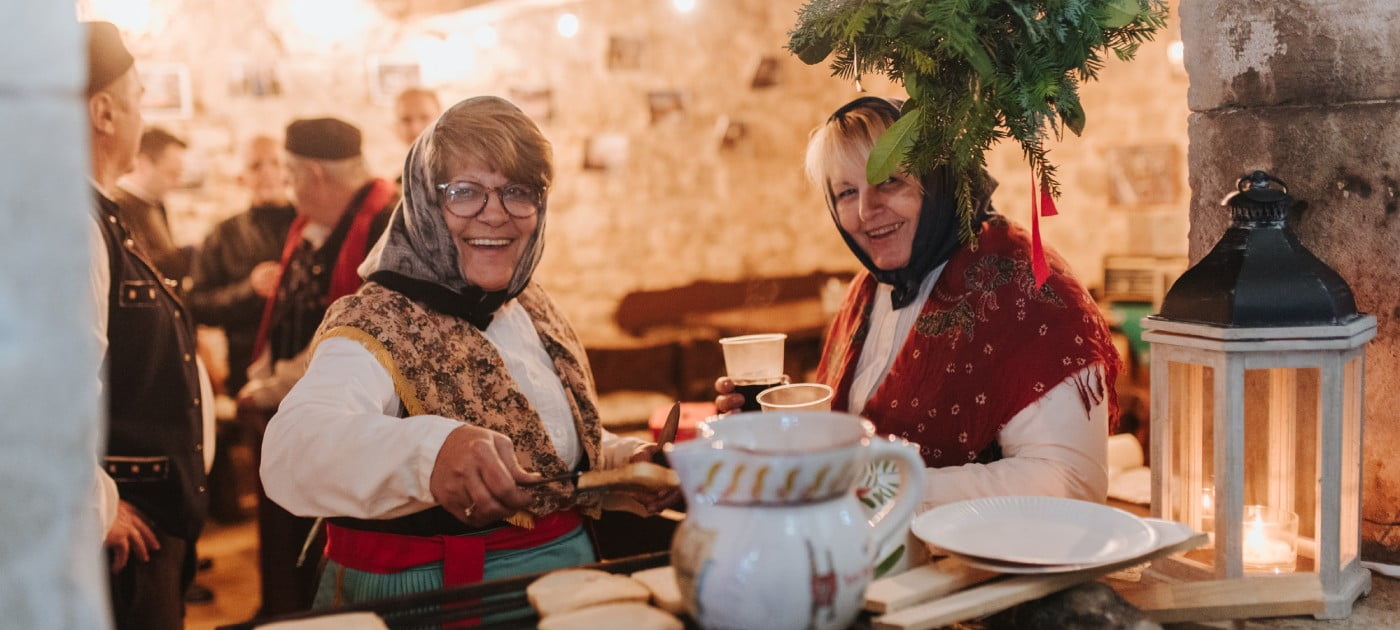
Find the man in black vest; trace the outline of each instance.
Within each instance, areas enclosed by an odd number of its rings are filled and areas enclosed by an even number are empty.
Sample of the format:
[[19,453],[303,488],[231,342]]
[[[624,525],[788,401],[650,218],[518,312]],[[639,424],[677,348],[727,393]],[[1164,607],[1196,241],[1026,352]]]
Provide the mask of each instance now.
[[119,498],[117,515],[104,540],[112,558],[111,600],[117,629],[153,630],[183,628],[183,593],[194,575],[193,543],[201,530],[207,506],[203,454],[202,401],[193,330],[188,312],[124,227],[109,193],[117,177],[132,167],[142,126],[139,104],[142,88],[131,57],[112,23],[87,22],[89,73],[87,93],[92,179],[96,204],[91,267],[92,297],[97,309],[96,333],[104,350],[103,382],[108,420],[108,441],[103,469],[116,482]]

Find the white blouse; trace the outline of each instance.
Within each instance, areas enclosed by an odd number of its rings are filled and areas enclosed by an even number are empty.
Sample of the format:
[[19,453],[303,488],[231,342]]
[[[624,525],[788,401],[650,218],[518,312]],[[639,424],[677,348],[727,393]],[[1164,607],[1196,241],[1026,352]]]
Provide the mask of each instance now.
[[[1013,417],[997,436],[1004,458],[996,462],[925,469],[924,490],[920,512],[954,501],[990,496],[1043,495],[1102,502],[1106,499],[1108,482],[1107,465],[1108,410],[1103,401],[1085,410],[1074,381],[1078,378],[1103,378],[1100,366],[1089,366],[1058,384]],[[898,349],[904,345],[922,308],[943,268],[942,264],[925,278],[913,303],[897,311],[892,308],[890,285],[879,284],[872,304],[868,335],[857,363],[849,394],[851,413],[860,414],[893,365]]]
[[[458,420],[436,415],[397,416],[401,404],[390,375],[360,342],[333,336],[319,343],[305,374],[290,391],[269,424],[263,442],[261,477],[267,495],[294,515],[322,517],[343,516],[367,519],[395,518],[436,506],[428,485],[438,452],[449,433],[462,425]],[[558,453],[571,468],[582,457],[582,447],[563,387],[528,315],[514,299],[502,307],[484,334],[497,348],[514,382],[539,414]],[[603,431],[600,468],[623,465],[644,441],[634,438],[621,438]]]

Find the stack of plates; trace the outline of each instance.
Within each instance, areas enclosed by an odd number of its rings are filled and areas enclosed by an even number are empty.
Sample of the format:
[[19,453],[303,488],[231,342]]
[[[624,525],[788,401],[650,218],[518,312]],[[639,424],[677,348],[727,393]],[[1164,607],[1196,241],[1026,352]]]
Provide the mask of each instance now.
[[947,504],[921,514],[911,525],[912,532],[923,541],[978,568],[1005,573],[1030,574],[1066,572],[1105,565],[1141,557],[1162,546],[1175,543],[1190,535],[1191,531],[1182,524],[1141,518],[1118,509],[1091,502],[1051,497],[990,497]]

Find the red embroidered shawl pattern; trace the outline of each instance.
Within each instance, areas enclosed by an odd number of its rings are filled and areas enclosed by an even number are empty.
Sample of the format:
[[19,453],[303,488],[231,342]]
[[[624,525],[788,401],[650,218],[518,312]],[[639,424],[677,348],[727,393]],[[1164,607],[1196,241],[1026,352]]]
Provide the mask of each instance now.
[[[998,216],[984,223],[976,249],[961,247],[947,263],[885,379],[879,385],[862,411],[880,433],[900,436],[920,445],[921,454],[930,468],[997,459],[984,454],[1010,419],[1052,388],[1091,365],[1102,365],[1103,379],[1077,379],[1076,384],[1086,409],[1108,397],[1111,426],[1117,422],[1117,400],[1111,386],[1121,364],[1107,327],[1090,295],[1070,274],[1064,261],[1054,252],[1047,252],[1054,273],[1040,289],[1035,288],[1028,233]],[[849,390],[868,329],[868,321],[877,282],[864,270],[856,278],[827,334],[826,350],[818,370],[818,380],[836,389],[833,409],[849,409]]]

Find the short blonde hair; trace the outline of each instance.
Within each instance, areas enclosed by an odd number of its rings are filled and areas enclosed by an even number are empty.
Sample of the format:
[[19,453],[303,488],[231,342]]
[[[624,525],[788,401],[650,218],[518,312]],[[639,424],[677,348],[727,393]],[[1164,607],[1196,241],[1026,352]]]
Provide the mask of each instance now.
[[543,193],[552,183],[552,149],[550,143],[532,120],[513,104],[499,97],[483,96],[465,100],[453,106],[441,116],[432,128],[427,148],[427,162],[435,183],[443,183],[453,167],[471,163],[498,170],[511,181],[536,187]]
[[[810,133],[805,159],[805,169],[807,177],[829,195],[831,183],[838,173],[853,170],[864,173],[869,154],[879,138],[895,121],[890,111],[896,111],[891,103],[891,108],[861,107],[840,111]],[[894,175],[916,185],[920,185],[919,179],[901,171]]]

